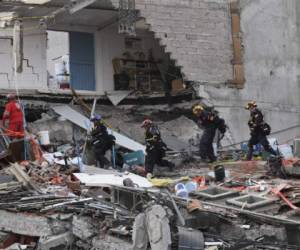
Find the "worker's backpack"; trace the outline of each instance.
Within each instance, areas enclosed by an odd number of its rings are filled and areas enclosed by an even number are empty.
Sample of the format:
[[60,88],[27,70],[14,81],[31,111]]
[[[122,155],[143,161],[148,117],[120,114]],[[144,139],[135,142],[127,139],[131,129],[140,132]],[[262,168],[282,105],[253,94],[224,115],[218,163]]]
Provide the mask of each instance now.
[[221,134],[225,134],[225,133],[227,129],[227,125],[225,124],[225,120],[221,118],[217,117],[217,122],[216,120],[217,125],[217,129],[219,130]]
[[265,135],[270,135],[271,133],[271,128],[269,124],[267,123],[263,123],[261,126],[262,130]]

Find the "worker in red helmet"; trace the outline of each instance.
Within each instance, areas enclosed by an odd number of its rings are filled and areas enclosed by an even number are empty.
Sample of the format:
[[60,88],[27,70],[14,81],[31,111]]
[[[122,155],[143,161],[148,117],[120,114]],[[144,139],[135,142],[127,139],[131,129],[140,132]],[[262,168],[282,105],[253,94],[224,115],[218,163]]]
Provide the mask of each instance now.
[[156,163],[159,166],[164,166],[169,167],[170,171],[174,168],[174,164],[171,162],[167,160],[163,159],[165,157],[165,153],[167,148],[167,145],[162,141],[160,132],[157,126],[149,119],[145,119],[142,124],[141,127],[145,129],[146,152],[147,153],[146,158],[145,165],[145,169],[147,174],[153,174],[153,170]]
[[5,107],[5,110],[3,114],[2,121],[3,127],[7,127],[6,124],[7,119],[8,121],[8,128],[9,132],[19,132],[23,133],[24,132],[23,117],[23,113],[22,108],[19,102],[17,102],[15,94],[12,93],[7,95],[7,103]]

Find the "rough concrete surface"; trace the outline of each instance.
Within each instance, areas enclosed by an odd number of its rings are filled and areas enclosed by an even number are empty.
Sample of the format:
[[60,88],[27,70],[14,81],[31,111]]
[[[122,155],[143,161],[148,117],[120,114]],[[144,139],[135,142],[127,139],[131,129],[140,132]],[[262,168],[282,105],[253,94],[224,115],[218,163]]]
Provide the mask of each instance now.
[[14,213],[2,210],[0,210],[0,230],[7,232],[12,232],[16,234],[26,235],[31,236],[39,236],[37,237],[51,235],[53,234],[52,229],[56,228],[57,233],[65,231],[65,223],[57,220],[49,220],[43,216],[39,216],[31,215],[24,213]]
[[244,48],[243,53],[243,57],[245,69],[245,77],[246,81],[244,89],[240,90],[220,86],[217,88],[207,84],[199,90],[199,96],[206,96],[208,101],[216,107],[227,121],[236,143],[248,139],[249,133],[247,122],[249,115],[244,109],[245,104],[251,100],[256,100],[263,112],[266,120],[272,127],[272,132],[277,132],[271,136],[277,137],[280,143],[287,142],[291,142],[293,138],[300,135],[300,118],[299,114],[300,110],[299,59],[299,25],[300,3],[298,0],[255,0],[251,1],[245,0],[241,0],[241,19],[242,39]]
[[96,250],[132,250],[132,248],[131,244],[112,236],[106,235],[105,238],[101,237],[102,238],[98,237],[93,238],[92,242],[93,248],[91,249]]

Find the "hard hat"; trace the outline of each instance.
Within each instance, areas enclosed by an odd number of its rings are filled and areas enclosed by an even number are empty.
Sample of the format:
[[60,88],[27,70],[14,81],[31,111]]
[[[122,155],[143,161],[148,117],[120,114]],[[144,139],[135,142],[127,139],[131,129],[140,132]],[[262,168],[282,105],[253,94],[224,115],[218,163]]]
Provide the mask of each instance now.
[[143,128],[153,123],[152,122],[150,119],[145,119],[142,124],[141,127]]
[[252,102],[248,102],[247,106],[245,107],[248,111],[250,108],[251,107],[257,107],[257,105],[255,101],[250,101]]
[[93,121],[100,121],[102,119],[101,115],[95,115],[93,116],[92,116],[90,120]]
[[195,114],[202,112],[204,110],[203,106],[202,106],[198,104],[199,105],[194,106],[192,112]]
[[16,97],[17,96],[13,93],[9,93],[9,95],[8,93],[6,97],[8,98],[6,99],[15,99]]

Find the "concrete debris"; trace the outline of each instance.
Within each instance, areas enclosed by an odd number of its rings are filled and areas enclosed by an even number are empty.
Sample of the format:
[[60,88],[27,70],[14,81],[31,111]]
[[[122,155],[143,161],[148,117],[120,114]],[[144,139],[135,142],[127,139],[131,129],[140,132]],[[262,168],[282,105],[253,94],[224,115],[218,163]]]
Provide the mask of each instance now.
[[[90,120],[70,107],[68,106],[57,106],[52,108],[59,114],[74,123],[82,128],[87,130],[91,127],[91,123]],[[109,129],[111,134],[113,134],[116,138],[116,143],[122,146],[131,150],[136,151],[140,150],[145,151],[145,146],[144,146],[137,142],[117,132],[110,129]]]
[[41,250],[48,250],[62,246],[65,247],[70,247],[73,241],[73,236],[70,232],[66,232],[61,234],[52,236],[44,236],[40,237],[38,244],[38,249]]
[[146,250],[150,241],[151,249],[156,250],[165,249],[169,249],[171,245],[171,234],[170,230],[169,221],[167,214],[165,210],[162,206],[158,205],[154,205],[149,208],[143,213],[140,214],[136,217],[133,229],[133,250]]
[[61,232],[65,231],[65,223],[57,220],[49,221],[46,217],[33,214],[9,212],[4,210],[0,210],[0,227],[2,231],[9,232],[22,235],[33,236],[38,237],[52,235],[54,227],[56,231],[61,231]]
[[93,222],[92,218],[85,216],[75,216],[73,217],[72,226],[72,233],[77,237],[82,240],[87,240],[87,239],[92,237],[95,233],[93,230]]
[[[154,173],[146,175],[144,147],[135,136],[133,140],[126,137],[119,146],[114,147],[103,168],[82,163],[83,153],[88,150],[84,121],[90,121],[75,108],[70,115],[64,105],[58,112],[72,121],[63,130],[69,135],[60,141],[56,139],[48,145],[39,144],[35,139],[35,134],[28,135],[34,143],[26,144],[28,139],[23,140],[20,145],[27,145],[24,155],[25,160],[8,163],[8,157],[0,158],[0,249],[17,248],[46,250],[59,249],[86,250],[90,249],[125,250],[145,250],[150,248],[154,250],[183,249],[256,249],[296,249],[300,244],[300,218],[299,214],[300,196],[299,180],[295,179],[300,160],[296,158],[285,159],[280,157],[273,159],[263,157],[262,152],[255,152],[262,157],[252,161],[242,161],[245,154],[242,148],[238,150],[219,151],[217,164],[209,164],[199,160],[194,143],[190,139],[197,141],[197,134],[202,132],[186,116],[178,116],[162,125],[168,147],[167,159],[177,163],[175,169],[161,168],[156,164]],[[37,130],[43,129],[48,130],[45,125],[54,121],[52,116],[48,116],[37,122],[40,126]],[[132,123],[132,128],[137,129],[139,121],[129,120],[130,111],[122,119],[128,118],[127,124]],[[57,130],[50,130],[50,142],[56,136],[64,136]],[[188,136],[181,128],[177,128],[178,123],[188,126]],[[97,155],[91,154],[92,162],[96,161]]]
[[132,250],[132,244],[119,238],[108,235],[104,237],[106,238],[101,237],[97,237],[93,238],[92,243],[93,250],[101,249],[102,250]]

